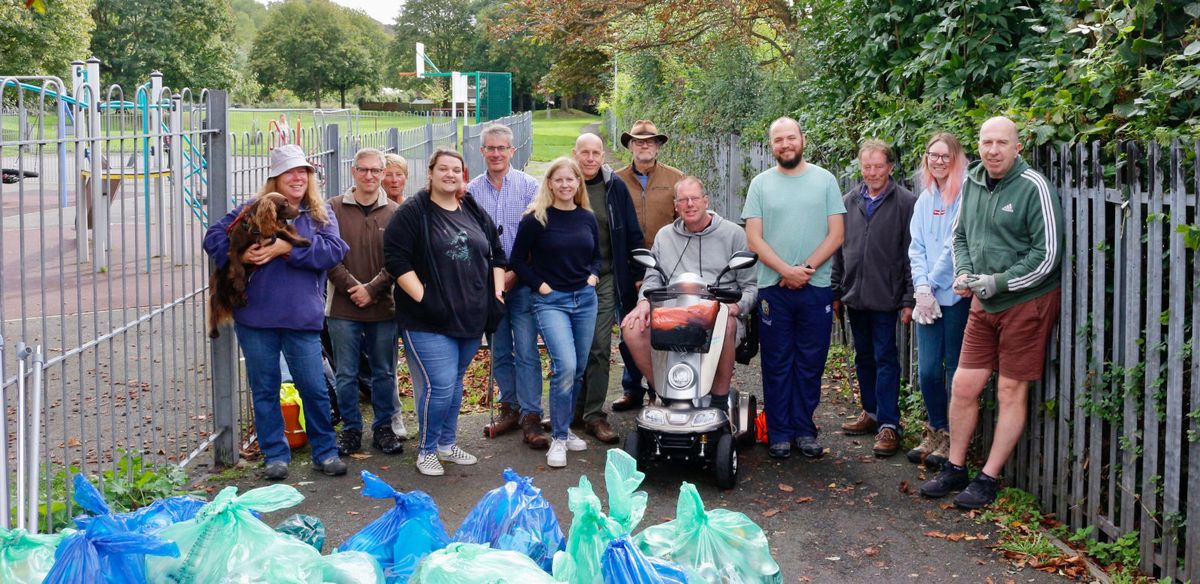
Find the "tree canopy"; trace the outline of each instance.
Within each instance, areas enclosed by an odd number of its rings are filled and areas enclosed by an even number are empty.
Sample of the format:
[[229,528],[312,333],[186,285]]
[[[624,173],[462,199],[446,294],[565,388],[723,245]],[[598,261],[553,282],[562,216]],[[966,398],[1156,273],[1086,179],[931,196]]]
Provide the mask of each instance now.
[[52,10],[41,13],[25,8],[24,2],[0,2],[0,75],[10,76],[51,75],[66,79],[72,61],[87,59],[90,40],[94,25],[88,10],[91,4],[90,0],[55,0]]

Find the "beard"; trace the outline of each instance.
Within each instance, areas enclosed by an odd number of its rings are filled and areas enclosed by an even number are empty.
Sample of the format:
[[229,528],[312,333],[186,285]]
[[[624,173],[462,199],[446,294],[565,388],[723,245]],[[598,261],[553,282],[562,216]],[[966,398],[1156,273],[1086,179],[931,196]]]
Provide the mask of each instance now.
[[798,152],[791,158],[785,158],[775,154],[775,158],[779,166],[784,169],[790,170],[798,167],[803,160],[802,153]]

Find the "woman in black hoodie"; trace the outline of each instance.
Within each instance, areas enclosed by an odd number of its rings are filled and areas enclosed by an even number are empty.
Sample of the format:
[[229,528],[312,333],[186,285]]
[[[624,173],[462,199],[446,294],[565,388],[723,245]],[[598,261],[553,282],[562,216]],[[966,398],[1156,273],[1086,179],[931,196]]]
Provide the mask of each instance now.
[[495,323],[503,310],[502,297],[505,256],[491,218],[470,197],[458,198],[463,186],[463,160],[459,152],[439,148],[430,159],[428,188],[407,200],[393,216],[384,234],[384,251],[387,270],[397,278],[394,293],[397,320],[404,340],[405,355],[413,381],[419,430],[416,468],[424,475],[436,476],[444,474],[442,462],[470,465],[478,460],[456,445],[457,418],[463,391],[462,379],[490,323]]

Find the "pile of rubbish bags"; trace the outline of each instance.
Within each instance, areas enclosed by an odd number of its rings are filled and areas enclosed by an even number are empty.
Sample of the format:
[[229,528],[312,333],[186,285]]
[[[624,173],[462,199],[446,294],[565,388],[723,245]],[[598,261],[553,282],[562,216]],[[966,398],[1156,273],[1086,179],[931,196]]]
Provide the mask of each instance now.
[[447,584],[469,582],[528,584],[720,584],[724,583],[771,584],[783,581],[763,531],[743,513],[722,509],[706,510],[693,484],[682,483],[675,519],[636,531],[644,516],[648,495],[638,490],[644,478],[633,459],[619,449],[610,449],[605,470],[607,513],[586,475],[567,493],[573,520],[565,537],[552,507],[530,478],[505,469],[502,485],[484,494],[452,536],[446,531],[435,500],[423,491],[399,492],[377,476],[363,470],[363,496],[392,500],[394,505],[325,556],[325,529],[319,518],[293,514],[273,529],[261,520],[262,514],[294,507],[304,499],[294,487],[278,484],[239,493],[236,487],[225,487],[209,502],[191,497],[171,497],[130,513],[113,513],[97,489],[81,476],[74,477],[75,500],[85,513],[74,519],[74,527],[52,535],[31,534],[20,529],[0,531],[0,582],[18,584],[116,583],[212,583],[225,582],[369,584]]

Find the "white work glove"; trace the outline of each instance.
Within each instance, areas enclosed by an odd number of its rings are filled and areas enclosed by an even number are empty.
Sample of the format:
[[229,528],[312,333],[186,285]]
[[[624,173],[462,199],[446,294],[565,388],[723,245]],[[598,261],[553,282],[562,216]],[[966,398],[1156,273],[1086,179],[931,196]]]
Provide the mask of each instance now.
[[966,283],[975,295],[983,299],[994,297],[998,290],[994,275],[986,274],[970,275]]
[[968,282],[972,275],[964,273],[957,276],[953,283],[953,289],[960,292],[969,289]]
[[921,285],[916,288],[915,296],[915,306],[913,310],[913,320],[919,324],[925,325],[929,325],[942,316],[940,307],[931,291],[931,287],[927,285]]

